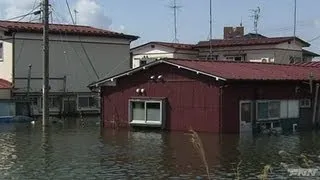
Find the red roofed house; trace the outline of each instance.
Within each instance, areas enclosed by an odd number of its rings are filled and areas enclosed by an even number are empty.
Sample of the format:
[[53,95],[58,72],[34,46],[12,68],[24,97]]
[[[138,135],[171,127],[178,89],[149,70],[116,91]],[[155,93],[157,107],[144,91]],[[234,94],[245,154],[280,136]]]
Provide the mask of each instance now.
[[94,91],[101,89],[101,106],[103,127],[153,126],[169,130],[179,130],[186,131],[191,127],[198,131],[221,133],[239,133],[267,128],[280,128],[289,130],[309,127],[314,123],[319,123],[319,101],[314,101],[319,90],[320,72],[318,68],[295,65],[285,65],[227,61],[206,61],[174,59],[162,59],[111,77],[97,81],[88,86]]
[[[130,69],[130,43],[139,37],[87,26],[60,24],[49,24],[50,56],[50,84],[49,101],[51,114],[70,113],[99,113],[99,103],[97,95],[88,90],[87,84],[109,75],[115,74]],[[33,102],[33,106],[34,114],[41,114],[42,78],[43,71],[42,64],[42,29],[43,25],[40,23],[16,22],[12,21],[0,21],[0,78],[8,81],[13,84],[14,90],[13,95],[15,99],[23,99],[27,92],[29,66],[31,64],[30,97]]]
[[210,41],[201,41],[196,44],[185,44],[162,42],[150,42],[131,49],[132,57],[132,67],[135,68],[140,66],[155,59],[166,58],[183,58],[205,60],[223,60],[246,61],[256,62],[277,63],[286,64],[298,62],[309,62],[315,57],[320,56],[318,54],[302,49],[311,45],[298,37],[266,37],[259,34],[257,35],[251,33],[244,35],[244,27],[239,27],[235,28],[231,27],[224,27],[224,39],[213,39]]
[[6,99],[10,99],[11,97],[11,93],[12,87],[10,82],[2,79],[0,79],[0,100]]

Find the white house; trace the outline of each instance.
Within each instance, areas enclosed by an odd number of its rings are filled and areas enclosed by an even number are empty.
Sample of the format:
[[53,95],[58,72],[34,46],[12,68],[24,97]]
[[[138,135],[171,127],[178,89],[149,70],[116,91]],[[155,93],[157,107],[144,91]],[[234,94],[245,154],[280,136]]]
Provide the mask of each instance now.
[[[99,112],[99,105],[97,96],[88,89],[87,85],[91,82],[103,77],[124,71],[130,68],[130,43],[139,37],[86,26],[81,26],[58,24],[50,24],[49,28],[50,66],[49,71],[50,77],[49,81],[50,87],[50,99],[49,101],[51,114],[89,112]],[[33,109],[35,114],[41,114],[42,76],[42,54],[42,23],[15,22],[11,21],[0,21],[0,78],[9,81],[14,87],[13,98],[25,98],[28,88],[30,92],[30,97],[33,102]],[[29,65],[30,67],[30,79],[29,76]],[[30,88],[27,86],[30,81]]]
[[135,47],[131,49],[132,63],[132,68],[136,68],[149,62],[157,59],[164,58],[196,58],[198,54],[198,51],[194,49],[192,44],[171,43],[165,42],[151,42]]
[[300,62],[307,62],[320,55],[303,49],[311,45],[298,37],[268,37],[257,34],[253,34],[251,33],[244,35],[244,27],[239,27],[235,28],[229,27],[224,27],[224,39],[213,39],[209,41],[201,41],[195,44],[185,44],[162,42],[150,42],[131,49],[132,57],[132,68],[135,68],[146,63],[146,62],[161,58],[173,58],[178,59],[180,58],[204,60],[223,60],[246,61],[256,62],[277,63],[286,64]]

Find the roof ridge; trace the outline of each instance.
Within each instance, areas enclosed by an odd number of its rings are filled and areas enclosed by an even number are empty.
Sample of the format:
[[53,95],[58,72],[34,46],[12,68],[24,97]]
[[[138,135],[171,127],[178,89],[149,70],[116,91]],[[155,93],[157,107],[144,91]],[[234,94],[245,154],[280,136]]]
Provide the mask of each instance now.
[[165,43],[170,44],[183,45],[191,45],[192,46],[197,44],[187,43],[177,43],[173,42],[159,41],[151,41],[148,43]]
[[[179,59],[175,58],[163,58],[160,60],[169,60],[176,61],[174,60],[183,61],[196,61],[205,62],[216,63],[214,62],[221,63],[234,63],[245,64],[262,64],[267,65],[284,66],[288,66],[290,67],[295,66],[299,66],[306,67],[306,65],[300,64],[290,64],[274,63],[268,63],[258,62],[242,61],[223,60],[209,60],[195,59],[191,59],[183,58]],[[307,67],[311,67],[313,66],[309,66]],[[320,61],[319,62],[320,64]]]

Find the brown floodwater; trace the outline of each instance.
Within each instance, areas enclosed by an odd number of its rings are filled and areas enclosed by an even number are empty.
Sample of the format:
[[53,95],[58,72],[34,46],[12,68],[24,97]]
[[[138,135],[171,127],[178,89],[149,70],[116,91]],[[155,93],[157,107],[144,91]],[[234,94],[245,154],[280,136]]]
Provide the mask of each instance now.
[[[85,118],[83,119],[66,119],[53,124],[44,133],[40,122],[33,124],[0,124],[0,179],[131,179],[207,179],[206,167],[191,142],[188,134],[181,132],[169,132],[138,130],[114,130],[108,129],[100,130],[99,118]],[[309,166],[316,167],[320,164],[318,157],[320,153],[320,134],[316,132],[304,133],[284,134],[273,136],[268,135],[253,137],[249,135],[240,136],[231,134],[223,135],[204,133],[199,134],[203,144],[210,175],[214,179],[252,179],[256,179],[261,173],[265,165],[270,165],[272,169],[267,176],[271,179],[289,179],[289,173],[280,163],[289,163],[295,166],[302,162],[298,157],[302,152],[314,162]],[[285,160],[278,153],[282,150],[288,152],[291,156]]]

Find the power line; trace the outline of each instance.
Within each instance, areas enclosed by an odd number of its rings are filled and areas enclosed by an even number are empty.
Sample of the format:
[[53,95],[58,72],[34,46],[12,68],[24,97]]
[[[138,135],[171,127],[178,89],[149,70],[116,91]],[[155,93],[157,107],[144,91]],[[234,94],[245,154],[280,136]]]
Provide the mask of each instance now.
[[[83,59],[73,46],[69,44],[69,43],[66,39],[65,43],[66,41],[66,43],[69,47],[70,48],[73,50],[78,57],[81,64],[87,73],[90,77],[91,79],[91,73],[89,73],[89,69],[88,71],[87,66],[85,66],[82,60]],[[53,8],[53,14],[54,12],[56,16],[58,21],[60,20],[57,18],[61,18],[64,21],[66,21],[63,16],[60,16]],[[57,31],[59,31],[60,37],[61,42],[63,42],[62,37],[62,33],[60,29]],[[64,37],[67,39],[67,35],[65,31],[64,33]],[[65,56],[65,60],[67,59]]]
[[9,21],[20,18],[21,19],[17,20],[18,22],[22,20],[26,17],[30,15],[35,15],[39,13],[40,12],[42,12],[40,10],[36,11],[34,11],[35,9],[39,7],[39,6],[35,8],[31,10],[32,11],[26,14],[17,16],[12,18],[6,19],[6,21]]
[[72,23],[73,24],[75,25],[76,24],[71,11],[68,0],[66,0],[67,9],[68,9],[70,17],[71,17]]
[[[78,34],[78,38],[80,42],[81,47],[84,52],[85,56],[86,56],[89,63],[95,74],[97,78],[98,81],[100,79],[98,74],[88,54],[81,40],[81,38]],[[68,1],[69,0],[66,0],[66,4],[69,12],[69,14],[72,20],[73,25],[76,25],[73,17],[72,14]]]

